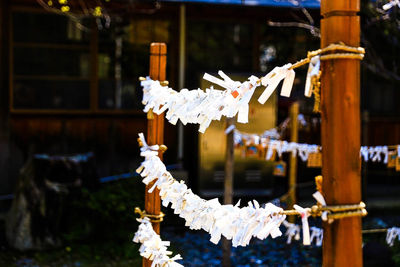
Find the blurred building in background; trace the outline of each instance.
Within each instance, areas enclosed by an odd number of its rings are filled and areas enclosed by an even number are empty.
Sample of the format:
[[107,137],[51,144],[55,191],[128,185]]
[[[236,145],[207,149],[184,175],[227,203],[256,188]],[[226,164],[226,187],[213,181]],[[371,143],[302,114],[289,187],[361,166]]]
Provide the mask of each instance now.
[[[297,61],[319,47],[318,33],[313,28],[289,27],[277,27],[267,23],[299,21],[319,28],[319,2],[315,0],[299,1],[280,0],[248,1],[133,1],[116,0],[103,1],[105,17],[85,16],[81,1],[71,1],[70,15],[48,8],[50,1],[32,0],[2,0],[0,7],[0,195],[12,194],[20,169],[30,156],[37,153],[56,154],[71,154],[93,152],[95,156],[97,175],[103,177],[129,172],[135,169],[141,161],[136,140],[137,133],[146,131],[146,116],[141,110],[141,89],[138,77],[148,75],[149,61],[149,43],[154,42],[166,42],[168,49],[167,76],[171,87],[177,89],[182,85],[190,89],[199,88],[204,72],[215,73],[219,70],[243,78],[268,72],[275,66]],[[362,85],[362,108],[364,112],[363,145],[400,144],[400,93],[398,89],[399,81],[383,78],[371,68],[364,67]],[[169,147],[164,159],[167,165],[179,163],[189,178],[188,184],[196,191],[202,186],[199,180],[201,154],[197,126],[189,125],[181,128],[165,123],[165,144]],[[312,114],[312,101],[303,97],[305,69],[300,69],[298,73],[291,99],[275,97],[273,124],[279,124],[287,117],[290,104],[298,98],[302,102],[301,111],[308,121],[318,121],[300,134],[299,142],[319,144],[319,116]],[[368,183],[373,184],[373,189],[398,190],[392,185],[399,184],[399,175],[381,166],[373,166],[368,172]],[[319,170],[309,170],[299,165],[299,182],[311,181]],[[223,181],[215,174],[207,173],[215,178],[213,187],[222,188]],[[269,193],[274,183],[271,179],[265,188]],[[2,200],[0,206],[4,211],[10,203]],[[253,173],[252,179],[262,179]],[[264,195],[273,198],[274,192]],[[259,189],[260,183],[253,186]]]

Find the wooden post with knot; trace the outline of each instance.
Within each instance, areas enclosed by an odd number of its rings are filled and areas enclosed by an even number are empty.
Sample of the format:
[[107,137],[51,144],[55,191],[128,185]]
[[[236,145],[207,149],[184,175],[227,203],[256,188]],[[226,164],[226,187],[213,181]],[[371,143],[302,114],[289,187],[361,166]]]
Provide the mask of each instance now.
[[[151,43],[150,48],[150,68],[149,75],[152,80],[166,81],[166,76],[167,48],[165,43]],[[156,115],[150,110],[147,114],[147,141],[148,145],[160,145],[164,143],[164,114]],[[161,202],[158,189],[156,188],[152,193],[148,193],[148,191],[153,185],[155,181],[146,186],[145,197],[145,210],[147,214],[154,215],[161,215]],[[152,222],[153,228],[156,233],[160,235],[160,222]],[[143,267],[150,267],[153,262],[143,257]],[[163,152],[160,148],[159,153],[161,161],[163,157]]]
[[[322,189],[327,205],[359,204],[361,200],[360,153],[360,63],[358,59],[350,58],[324,60],[321,64],[322,73],[321,80],[321,141],[323,150],[322,167],[323,184]],[[323,266],[343,266],[362,267],[362,249],[361,218],[356,216],[336,220],[332,223],[324,223],[323,256]],[[342,42],[349,46],[358,47],[360,40],[360,19],[358,15],[360,4],[360,0],[321,0],[321,49],[331,44]]]

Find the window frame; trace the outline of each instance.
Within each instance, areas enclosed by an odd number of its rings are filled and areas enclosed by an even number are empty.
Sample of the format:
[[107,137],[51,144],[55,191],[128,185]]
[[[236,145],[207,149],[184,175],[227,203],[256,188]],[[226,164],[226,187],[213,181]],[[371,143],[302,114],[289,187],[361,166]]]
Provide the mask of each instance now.
[[[99,50],[99,33],[97,29],[95,21],[93,19],[91,26],[91,30],[89,44],[87,47],[91,63],[89,67],[90,71],[88,79],[89,83],[89,108],[85,109],[65,109],[43,108],[15,108],[14,103],[14,87],[16,75],[14,72],[14,47],[19,46],[26,46],[30,47],[35,46],[42,46],[47,47],[49,46],[60,47],[64,46],[72,49],[75,47],[73,46],[82,48],[82,45],[66,44],[61,44],[22,42],[24,43],[14,42],[14,32],[13,17],[16,12],[24,12],[44,14],[48,13],[48,11],[38,8],[27,7],[15,5],[10,7],[9,25],[9,65],[9,110],[10,114],[33,115],[90,115],[143,115],[142,110],[137,108],[127,109],[100,109],[99,106],[99,68],[98,64]],[[53,76],[54,80],[58,80],[62,77]],[[43,78],[47,75],[41,75]],[[33,75],[39,77],[39,75]]]

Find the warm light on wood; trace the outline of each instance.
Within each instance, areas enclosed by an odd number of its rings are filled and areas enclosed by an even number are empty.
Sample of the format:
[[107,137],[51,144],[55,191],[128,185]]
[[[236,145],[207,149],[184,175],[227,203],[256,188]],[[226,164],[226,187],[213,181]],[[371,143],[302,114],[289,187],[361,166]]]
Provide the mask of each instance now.
[[[154,80],[159,80],[164,81],[166,78],[166,57],[167,49],[165,43],[152,43],[150,46],[150,78]],[[164,114],[157,115],[150,111],[147,115],[148,120],[147,124],[147,141],[149,145],[163,144],[164,126]],[[154,182],[153,182],[146,186],[145,197],[145,210],[148,214],[157,216],[161,214],[161,202],[159,194],[159,189],[156,188],[152,193],[148,193],[148,190],[153,186]],[[160,235],[160,222],[152,222],[153,228],[156,233]],[[153,262],[144,258],[143,259],[143,266],[150,267]],[[162,154],[161,147],[159,151],[159,156],[162,161]],[[149,117],[149,113],[151,114]]]
[[[352,56],[341,57],[328,55],[324,55],[326,60],[321,61],[321,141],[323,149],[322,158],[323,194],[328,206],[356,204],[361,202],[361,181],[360,172],[361,168],[360,151],[360,60],[363,55],[363,50],[357,49]],[[362,267],[362,251],[361,216],[367,215],[365,210],[361,210],[332,214],[331,218],[338,219],[331,223],[324,223],[323,256],[323,267],[335,266],[339,267],[343,266]],[[360,19],[358,15],[360,4],[359,0],[350,1],[346,0],[321,0],[321,47],[325,47],[342,42],[348,46],[358,47],[360,42]]]

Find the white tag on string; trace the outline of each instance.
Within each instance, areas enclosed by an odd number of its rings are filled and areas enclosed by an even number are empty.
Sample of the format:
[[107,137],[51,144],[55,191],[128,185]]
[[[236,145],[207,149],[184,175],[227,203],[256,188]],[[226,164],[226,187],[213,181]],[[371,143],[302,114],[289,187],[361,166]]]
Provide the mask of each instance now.
[[386,164],[388,163],[389,153],[388,147],[387,146],[383,146],[382,149],[382,153],[384,154],[384,158],[383,163]]
[[288,70],[286,77],[284,80],[282,87],[281,94],[281,96],[290,97],[291,92],[293,85],[295,77],[295,72],[292,68],[291,70]]
[[307,210],[295,204],[294,206],[293,204],[294,209],[298,211],[300,213],[301,217],[302,224],[303,240],[303,245],[310,245],[310,233],[308,221],[308,218],[310,215]]
[[[316,199],[318,203],[319,203],[323,206],[325,206],[327,205],[325,200],[322,194],[318,191],[316,191],[312,196]],[[323,211],[321,215],[321,219],[324,221],[328,221],[328,224],[333,222],[333,219],[329,219],[329,221],[327,216],[328,214],[328,212],[327,211]]]
[[285,78],[288,73],[288,69],[291,65],[292,64],[287,64],[282,67],[276,67],[269,73],[265,76],[261,78],[261,82],[263,86],[266,86],[266,88],[259,98],[258,97],[258,102],[262,104],[263,104],[267,101],[274,91],[279,84],[281,80]]
[[400,241],[400,228],[394,227],[387,229],[386,241],[388,245],[392,247],[394,244],[394,242],[396,238],[397,236],[399,241]]
[[362,146],[360,150],[360,156],[362,156],[365,162],[368,162],[369,156],[369,152],[368,147],[364,146]]
[[310,229],[311,231],[310,242],[312,243],[314,240],[315,238],[315,242],[316,246],[322,246],[323,236],[323,229],[315,227],[311,227]]
[[248,123],[249,104],[251,98],[254,92],[256,87],[254,85],[253,88],[246,92],[238,104],[239,106],[238,112],[238,116],[237,121],[240,123]]
[[226,87],[228,87],[226,83],[222,80],[215,77],[207,73],[206,72],[203,76],[203,79],[215,84],[216,84],[226,89],[229,89]]
[[389,2],[384,5],[383,5],[382,9],[386,11],[390,9],[396,5],[400,8],[400,1],[398,0],[390,0]]
[[286,221],[283,221],[284,226],[288,229],[287,230],[285,234],[286,237],[287,235],[287,244],[291,244],[292,239],[299,240],[300,238],[300,228],[298,225],[291,223],[290,223],[285,220]]

